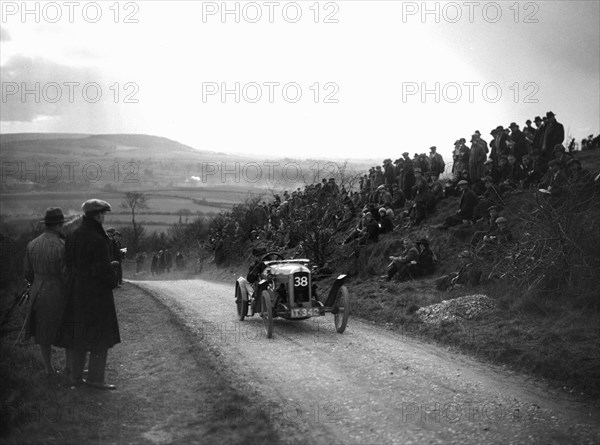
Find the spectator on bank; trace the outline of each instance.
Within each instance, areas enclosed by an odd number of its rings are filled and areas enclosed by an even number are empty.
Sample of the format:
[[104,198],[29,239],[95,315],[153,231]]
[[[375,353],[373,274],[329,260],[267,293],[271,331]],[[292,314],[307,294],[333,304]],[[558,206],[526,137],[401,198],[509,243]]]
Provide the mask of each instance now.
[[512,122],[509,127],[511,131],[510,139],[513,143],[511,153],[515,156],[516,160],[520,163],[523,156],[528,154],[528,145],[526,137],[524,133],[520,130],[518,125],[514,122]]
[[445,169],[445,163],[443,158],[437,151],[436,145],[431,147],[430,146],[429,165],[429,170],[433,176],[436,180],[444,173]]
[[409,267],[413,261],[415,265],[419,257],[419,251],[410,239],[406,238],[403,242],[404,250],[397,256],[390,256],[389,258],[391,262],[388,267],[387,274],[381,277],[389,281],[390,281],[397,273],[400,281],[404,281],[408,277]]
[[436,228],[442,229],[446,229],[449,227],[468,222],[474,217],[474,209],[478,202],[477,197],[470,189],[467,181],[461,180],[458,184],[461,191],[461,195],[459,204],[459,208],[454,215],[449,215],[443,223]]
[[432,250],[430,249],[428,239],[423,238],[416,241],[416,246],[419,252],[419,254],[415,264],[409,264],[409,275],[414,278],[432,275],[435,271],[435,256]]
[[550,110],[546,115],[546,122],[544,125],[544,129],[541,142],[541,153],[542,157],[546,162],[552,160],[554,147],[563,143],[565,135],[563,125],[556,120],[555,114]]
[[469,159],[469,175],[471,179],[475,180],[484,176],[484,164],[487,158],[488,149],[485,141],[481,139],[479,132],[475,132],[471,138],[471,149]]

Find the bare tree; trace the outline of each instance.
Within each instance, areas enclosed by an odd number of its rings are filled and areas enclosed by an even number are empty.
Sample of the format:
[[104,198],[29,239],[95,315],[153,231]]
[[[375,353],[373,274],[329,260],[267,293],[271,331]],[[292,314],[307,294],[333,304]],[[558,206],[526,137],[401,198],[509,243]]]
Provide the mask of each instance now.
[[135,218],[135,214],[136,210],[144,209],[148,209],[148,199],[146,195],[142,192],[126,192],[125,197],[121,203],[121,207],[128,209],[131,213],[132,219],[133,233],[134,251],[137,251],[137,247],[139,244],[139,239],[143,231],[143,227],[136,224]]

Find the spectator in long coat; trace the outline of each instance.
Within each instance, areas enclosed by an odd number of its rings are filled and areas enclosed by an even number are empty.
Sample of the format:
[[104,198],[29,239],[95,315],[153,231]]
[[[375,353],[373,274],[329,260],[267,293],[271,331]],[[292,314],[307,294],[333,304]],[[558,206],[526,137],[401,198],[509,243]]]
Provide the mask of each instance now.
[[[92,198],[82,205],[84,216],[80,227],[67,237],[66,246],[66,265],[71,277],[67,294],[67,305],[63,325],[65,336],[62,340],[70,342],[73,348],[73,357],[71,365],[71,376],[75,384],[81,382],[98,389],[117,389],[114,385],[107,384],[104,379],[108,350],[121,341],[112,289],[117,288],[118,280],[115,270],[116,264],[109,259],[109,240],[102,226],[106,213],[112,209],[107,202]],[[88,350],[90,352],[88,378],[82,381],[83,370]]]
[[403,155],[404,158],[402,175],[403,179],[402,189],[406,199],[412,199],[412,188],[415,183],[414,168],[414,163],[410,158],[408,152],[404,152]]
[[480,136],[477,132],[472,135],[471,142],[471,150],[469,158],[469,176],[473,182],[474,182],[483,177],[485,172],[484,165],[487,158],[488,148],[486,142],[480,138]]
[[429,171],[435,175],[434,179],[440,178],[438,177],[445,172],[445,163],[443,158],[437,151],[436,145],[431,147],[430,146],[429,167]]
[[543,135],[541,137],[541,148],[542,158],[547,162],[552,159],[554,147],[563,143],[565,135],[563,125],[556,121],[554,113],[550,111],[546,115],[546,122],[544,125]]
[[509,127],[511,131],[510,138],[514,144],[512,150],[512,154],[514,154],[517,161],[519,164],[521,161],[523,156],[528,154],[528,143],[525,134],[520,130],[518,125],[513,122]]
[[[31,284],[29,305],[26,320],[26,338],[35,337],[35,343],[39,345],[45,372],[49,375],[56,374],[51,361],[51,345],[57,345],[58,328],[60,327],[66,302],[65,295],[65,286],[67,277],[65,263],[65,244],[60,230],[65,220],[62,210],[58,208],[47,208],[44,219],[45,229],[43,233],[27,244],[24,262],[24,272],[26,280]],[[66,349],[66,367],[68,371],[70,359],[70,350]]]

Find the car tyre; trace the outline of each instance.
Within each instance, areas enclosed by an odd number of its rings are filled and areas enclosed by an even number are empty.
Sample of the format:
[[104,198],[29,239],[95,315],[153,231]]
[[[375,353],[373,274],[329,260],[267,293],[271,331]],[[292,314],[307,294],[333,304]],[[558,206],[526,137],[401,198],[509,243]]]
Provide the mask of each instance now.
[[264,330],[267,338],[272,338],[273,330],[273,317],[272,302],[270,292],[267,290],[263,290],[261,297],[261,318],[262,316]]
[[342,334],[346,328],[349,315],[349,294],[346,286],[341,286],[338,292],[334,308],[334,322],[336,330],[339,334]]
[[237,308],[238,318],[240,321],[244,321],[248,311],[248,300],[243,300],[241,290],[238,283],[236,284],[235,295],[235,299]]

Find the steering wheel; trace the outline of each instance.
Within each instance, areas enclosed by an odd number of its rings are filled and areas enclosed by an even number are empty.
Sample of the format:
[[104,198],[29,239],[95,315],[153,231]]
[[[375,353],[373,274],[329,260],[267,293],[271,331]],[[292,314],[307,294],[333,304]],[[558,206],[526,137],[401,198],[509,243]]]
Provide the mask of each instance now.
[[270,257],[277,257],[274,259],[284,260],[284,257],[280,254],[276,252],[270,252],[266,254],[261,258],[260,263],[264,263],[262,262],[267,261],[270,259],[273,259]]

